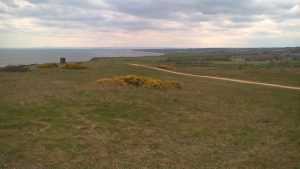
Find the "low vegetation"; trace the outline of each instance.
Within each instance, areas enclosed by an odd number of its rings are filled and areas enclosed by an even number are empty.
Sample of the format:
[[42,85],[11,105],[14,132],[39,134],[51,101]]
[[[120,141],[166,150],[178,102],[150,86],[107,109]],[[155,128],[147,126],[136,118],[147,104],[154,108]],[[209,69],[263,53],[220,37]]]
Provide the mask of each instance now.
[[37,66],[39,67],[37,68],[56,68],[60,66],[56,63],[45,63]]
[[174,67],[170,65],[166,65],[162,64],[163,65],[158,65],[157,68],[168,70],[173,70],[174,68]]
[[12,72],[25,72],[29,71],[29,70],[28,66],[24,65],[10,65],[6,66],[2,69],[3,71]]
[[181,87],[180,83],[179,83],[175,81],[164,81],[159,79],[151,78],[153,77],[148,77],[133,75],[128,75],[124,76],[115,76],[108,78],[100,79],[96,81],[99,84],[109,83],[113,82],[119,84],[117,85],[126,86],[144,87],[158,88],[167,89],[180,89]]
[[76,70],[81,69],[87,69],[87,67],[78,62],[73,62],[75,63],[67,63],[62,66],[62,68],[68,69],[72,69]]

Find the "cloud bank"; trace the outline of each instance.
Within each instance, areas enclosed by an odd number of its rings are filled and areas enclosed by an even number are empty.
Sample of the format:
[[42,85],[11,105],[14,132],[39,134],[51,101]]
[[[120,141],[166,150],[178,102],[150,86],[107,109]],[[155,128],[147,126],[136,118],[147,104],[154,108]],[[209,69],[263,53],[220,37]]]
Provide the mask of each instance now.
[[300,0],[244,0],[240,1],[234,0],[123,0],[11,0],[1,0],[0,5],[0,47],[255,47],[288,46],[300,46]]

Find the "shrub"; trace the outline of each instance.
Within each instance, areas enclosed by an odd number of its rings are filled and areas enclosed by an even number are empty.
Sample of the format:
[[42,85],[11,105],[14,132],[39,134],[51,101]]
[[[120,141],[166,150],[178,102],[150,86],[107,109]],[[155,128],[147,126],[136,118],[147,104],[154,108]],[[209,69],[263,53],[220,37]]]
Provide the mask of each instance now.
[[178,82],[174,81],[165,81],[157,79],[150,77],[146,77],[134,75],[128,75],[124,76],[115,76],[108,78],[100,79],[96,81],[96,82],[100,84],[107,83],[112,83],[110,82],[116,83],[121,86],[130,86],[128,85],[139,87],[149,87],[154,88],[173,89],[180,89],[181,87],[181,86]]
[[78,62],[74,62],[76,63],[68,63],[63,65],[62,68],[69,69],[76,69],[74,70],[81,69],[87,69],[87,67]]
[[3,70],[9,72],[26,72],[30,70],[28,69],[30,68],[26,67],[26,65],[9,65],[5,67],[4,66]]
[[157,68],[169,70],[173,70],[175,68],[173,66],[167,65],[161,65],[157,66]]
[[56,63],[45,63],[37,66],[39,67],[37,68],[57,68],[58,66],[58,64]]

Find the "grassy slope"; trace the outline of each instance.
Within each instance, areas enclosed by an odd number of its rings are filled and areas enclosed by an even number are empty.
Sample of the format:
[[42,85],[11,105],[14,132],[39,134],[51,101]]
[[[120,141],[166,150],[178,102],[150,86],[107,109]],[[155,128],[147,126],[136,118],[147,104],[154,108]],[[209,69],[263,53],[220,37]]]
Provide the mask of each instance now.
[[[300,166],[299,160],[300,107],[299,103],[300,95],[298,91],[280,89],[187,77],[160,72],[154,70],[132,67],[124,64],[131,61],[149,64],[156,62],[155,58],[148,59],[130,59],[123,61],[117,59],[85,63],[92,69],[84,70],[35,69],[25,73],[18,73],[0,72],[0,168],[144,168],[296,168]],[[149,76],[182,82],[183,90],[160,90],[140,88],[125,88],[114,86],[98,86],[94,81],[99,78],[121,74],[135,74]],[[287,71],[287,78],[279,73],[276,82],[284,82],[294,84],[293,72],[299,73],[299,68],[292,71]],[[265,70],[253,72],[255,77],[261,77]],[[200,74],[204,72],[194,69],[195,73]],[[295,81],[299,81],[298,75]]]

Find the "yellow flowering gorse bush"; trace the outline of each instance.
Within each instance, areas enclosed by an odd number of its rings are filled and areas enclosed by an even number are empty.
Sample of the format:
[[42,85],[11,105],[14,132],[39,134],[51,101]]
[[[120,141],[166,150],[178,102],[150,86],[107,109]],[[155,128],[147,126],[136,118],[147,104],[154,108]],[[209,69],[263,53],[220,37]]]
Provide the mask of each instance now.
[[146,77],[134,75],[127,75],[125,76],[115,76],[108,78],[100,79],[96,81],[97,83],[101,84],[114,82],[121,86],[130,86],[128,85],[139,87],[149,87],[154,88],[173,89],[180,89],[181,87],[180,83],[179,83],[175,81],[165,81],[157,79],[150,77]]

